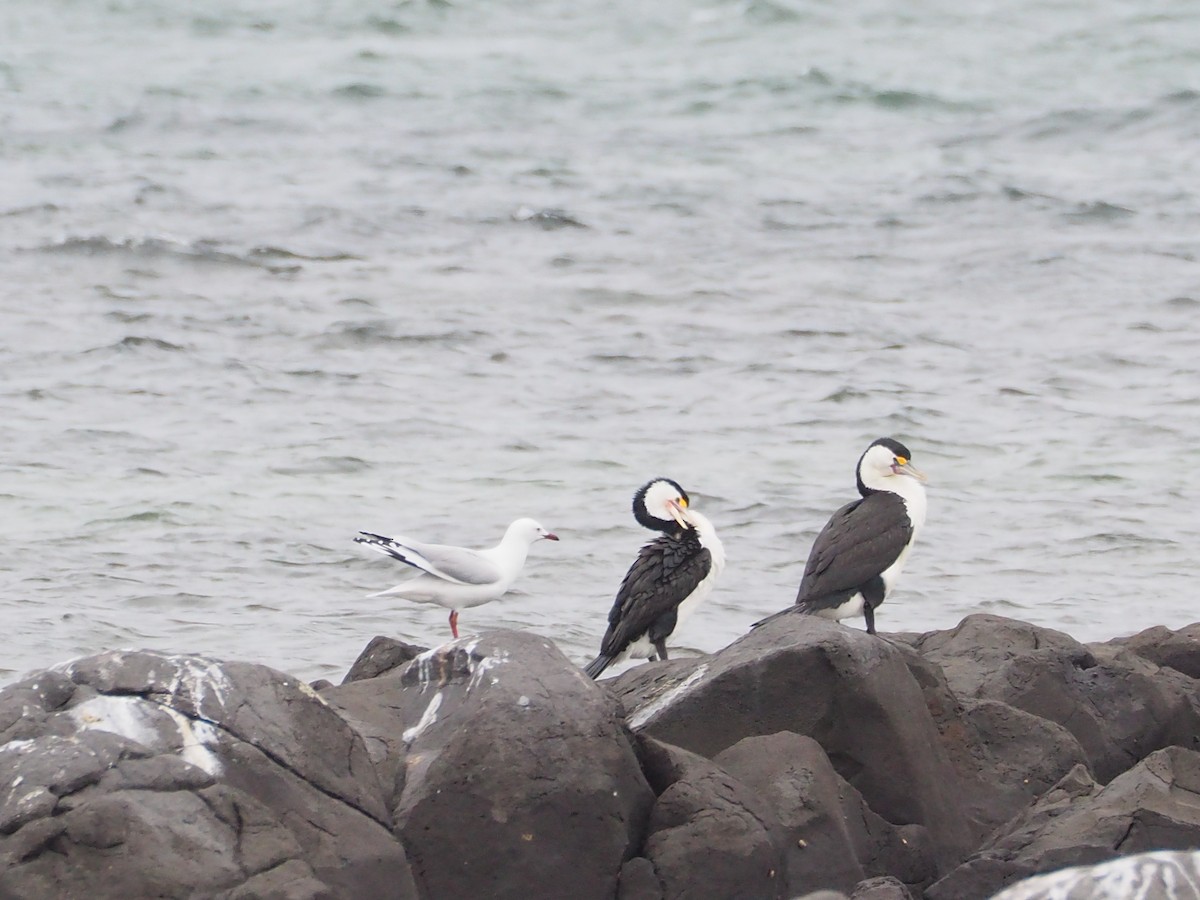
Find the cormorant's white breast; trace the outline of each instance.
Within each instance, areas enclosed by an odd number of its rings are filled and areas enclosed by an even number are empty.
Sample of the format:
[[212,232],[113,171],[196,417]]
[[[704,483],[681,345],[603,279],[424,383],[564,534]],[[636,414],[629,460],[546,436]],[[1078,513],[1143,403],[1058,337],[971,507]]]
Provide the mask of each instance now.
[[666,640],[709,593],[725,562],[724,550],[710,521],[690,508],[688,495],[679,484],[669,479],[661,478],[648,482],[634,495],[633,510],[637,522],[661,534],[642,547],[618,590],[598,656],[584,670],[595,679],[612,663],[627,658],[668,659]]
[[868,633],[875,633],[874,612],[892,590],[926,517],[925,476],[912,465],[909,449],[889,437],[875,440],[861,456],[857,468],[857,483],[861,497],[835,512],[812,546],[795,604],[804,613],[839,619],[863,613]]

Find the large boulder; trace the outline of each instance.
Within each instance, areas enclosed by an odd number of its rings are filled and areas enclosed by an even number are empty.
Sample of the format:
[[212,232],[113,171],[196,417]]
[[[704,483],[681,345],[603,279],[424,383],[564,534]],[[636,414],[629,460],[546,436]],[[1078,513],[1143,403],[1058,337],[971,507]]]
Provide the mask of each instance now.
[[1007,885],[1028,876],[1071,866],[1093,864],[1120,856],[1152,850],[1190,849],[1200,844],[1200,754],[1177,746],[1157,751],[1101,788],[1080,765],[1026,811],[992,836],[984,846],[925,893],[928,900],[966,900],[986,898]]
[[744,738],[788,731],[813,737],[825,751],[837,772],[860,792],[870,808],[892,824],[919,824],[928,829],[936,857],[943,866],[953,864],[974,846],[977,837],[962,809],[959,777],[942,744],[919,685],[908,668],[905,649],[883,638],[816,617],[795,614],[776,616],[714,656],[640,667],[607,682],[627,706],[631,728],[710,758]]
[[623,863],[640,846],[654,796],[643,775],[617,703],[544,638],[520,632],[501,631],[454,641],[420,655],[395,672],[325,690],[322,696],[365,733],[388,790],[396,828],[407,849],[422,898],[482,896],[505,899],[544,896],[612,898]]
[[[937,728],[940,740],[959,776],[962,792],[959,803],[980,839],[1016,815],[1087,758],[1077,740],[1062,726],[998,701],[960,698],[952,691],[940,666],[905,646],[905,656],[909,669],[924,693],[926,705]],[[912,643],[925,636],[907,635],[900,638]]]
[[1130,652],[1116,649],[1098,653],[1060,632],[992,615],[971,615],[953,630],[929,633],[915,643],[920,653],[941,667],[953,692],[960,697],[999,701],[1061,725],[1078,741],[1096,778],[1105,783],[1157,749],[1177,744],[1193,748],[1200,746],[1200,715],[1189,696],[1190,678],[1162,669]]
[[933,880],[937,869],[929,855],[928,840],[921,825],[893,826],[869,809],[859,792],[837,774],[820,745],[811,738],[784,731],[775,735],[746,738],[717,755],[714,761],[769,804],[785,833],[780,842],[785,849],[787,884],[792,892],[822,888],[851,891],[868,876],[899,875],[906,884],[921,887]]
[[[649,862],[659,884],[663,900],[701,900],[718,897],[728,900],[768,900],[783,896],[787,886],[780,827],[764,800],[715,763],[687,751],[643,736],[638,739],[639,753],[647,776],[657,795],[642,853]],[[633,894],[622,893],[622,900]]]
[[302,682],[263,666],[149,652],[115,652],[82,659],[25,680],[0,692],[0,897],[86,896],[96,898],[223,896],[335,897],[362,896],[416,898],[402,845],[394,839],[383,794],[361,738]]

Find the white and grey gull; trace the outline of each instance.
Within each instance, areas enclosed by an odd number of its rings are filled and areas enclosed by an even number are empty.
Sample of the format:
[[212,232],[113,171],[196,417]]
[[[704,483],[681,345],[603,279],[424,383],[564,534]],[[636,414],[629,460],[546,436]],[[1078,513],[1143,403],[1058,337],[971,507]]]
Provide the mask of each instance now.
[[524,567],[530,545],[539,540],[560,540],[531,518],[519,518],[509,525],[501,541],[494,547],[480,550],[418,541],[405,537],[389,537],[362,531],[354,540],[420,571],[417,577],[371,596],[395,596],[416,602],[434,604],[450,610],[449,621],[453,638],[458,638],[458,610],[475,607],[499,598],[509,590]]
[[682,487],[672,479],[656,478],[637,490],[633,500],[634,517],[640,524],[661,534],[642,547],[621,583],[608,618],[609,623],[597,657],[584,670],[595,679],[610,665],[626,658],[668,659],[666,641],[708,595],[725,565],[725,552],[709,519],[690,508],[690,499]]
[[927,501],[923,483],[927,477],[913,466],[909,449],[892,438],[881,438],[870,444],[859,460],[856,471],[860,497],[836,511],[813,543],[794,605],[800,612],[838,620],[862,613],[868,633],[875,634],[874,612],[892,591],[926,518]]

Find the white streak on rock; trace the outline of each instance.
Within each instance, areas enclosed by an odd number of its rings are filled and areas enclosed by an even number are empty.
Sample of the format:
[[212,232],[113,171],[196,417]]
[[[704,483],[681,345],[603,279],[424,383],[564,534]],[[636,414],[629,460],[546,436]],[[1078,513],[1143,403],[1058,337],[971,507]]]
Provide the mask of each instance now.
[[221,662],[197,656],[173,655],[165,657],[177,669],[168,690],[173,695],[180,693],[181,689],[185,689],[195,709],[199,711],[210,692],[220,707],[224,708],[227,694],[232,689]]
[[636,729],[640,728],[684,694],[708,672],[708,663],[703,663],[682,682],[645,705],[639,708],[628,718],[629,728]]
[[995,895],[994,900],[1106,900],[1111,897],[1126,900],[1200,900],[1200,852],[1156,851],[1117,859],[1092,866],[1074,867],[1026,879]]
[[153,749],[158,742],[158,733],[148,720],[153,712],[145,708],[147,701],[137,697],[98,695],[70,709],[69,715],[79,729],[102,731],[119,735]]
[[437,721],[437,712],[442,702],[442,695],[440,690],[431,700],[416,725],[405,730],[402,734],[402,738],[406,744],[411,744],[431,725]]
[[[169,707],[138,697],[99,695],[71,709],[69,714],[79,728],[103,731],[120,735],[158,752],[175,752],[187,762],[215,776],[222,770],[220,760],[209,747],[219,742],[219,732],[211,723],[194,720]],[[178,733],[178,746],[171,746],[154,720],[164,714],[174,725]]]

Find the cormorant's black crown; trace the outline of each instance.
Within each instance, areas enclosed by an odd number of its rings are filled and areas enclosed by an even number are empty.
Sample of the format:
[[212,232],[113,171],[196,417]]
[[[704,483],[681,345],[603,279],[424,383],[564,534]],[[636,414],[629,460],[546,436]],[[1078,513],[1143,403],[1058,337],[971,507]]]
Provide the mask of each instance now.
[[877,445],[886,447],[896,456],[906,459],[911,459],[911,454],[907,447],[892,438],[885,437],[875,440],[870,446],[872,447]]

